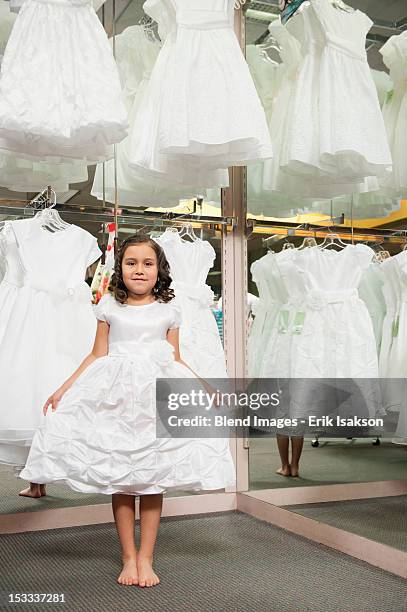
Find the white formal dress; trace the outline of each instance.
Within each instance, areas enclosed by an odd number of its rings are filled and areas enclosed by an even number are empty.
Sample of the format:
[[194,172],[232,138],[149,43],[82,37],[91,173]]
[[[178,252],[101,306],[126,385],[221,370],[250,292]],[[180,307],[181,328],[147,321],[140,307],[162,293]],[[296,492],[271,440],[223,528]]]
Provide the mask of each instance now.
[[104,28],[88,0],[26,0],[19,13],[8,41],[3,60],[0,82],[0,148],[17,153],[21,156],[41,157],[43,161],[85,161],[92,163],[112,156],[112,145],[121,141],[126,135],[128,125],[117,68]]
[[18,466],[24,465],[34,433],[40,422],[41,410],[46,400],[72,373],[91,350],[95,339],[96,324],[91,301],[92,297],[90,289],[84,280],[87,267],[100,257],[101,252],[94,237],[78,226],[70,225],[67,229],[52,233],[43,228],[37,217],[33,219],[6,222],[6,226],[0,234],[0,257],[5,258],[5,275],[0,285],[0,375],[2,394],[2,409],[0,413],[0,462]]
[[129,152],[130,164],[160,179],[182,184],[209,187],[223,186],[228,181],[224,170],[233,165],[241,165],[272,156],[272,151],[265,114],[245,60],[233,29],[234,0],[146,0],[144,10],[160,24],[165,36],[165,41],[153,71],[144,101],[133,125]]
[[43,419],[34,439],[25,469],[19,474],[22,478],[39,483],[64,482],[74,490],[86,493],[98,493],[153,494],[175,489],[212,490],[235,485],[235,472],[228,439],[159,438],[156,434],[157,422],[155,384],[157,378],[194,378],[190,369],[174,360],[172,345],[166,339],[167,330],[180,328],[180,311],[171,303],[155,302],[141,306],[121,304],[108,294],[103,297],[96,309],[96,318],[109,324],[109,355],[97,359],[81,375],[63,397],[54,413],[50,410]]
[[192,242],[188,239],[181,238],[177,232],[168,230],[160,236],[153,238],[163,249],[170,266],[170,274],[173,280],[172,287],[175,293],[176,301],[182,313],[182,324],[180,330],[180,348],[184,359],[199,376],[218,379],[227,378],[225,356],[215,317],[211,309],[214,303],[214,293],[206,281],[209,271],[213,267],[216,256],[215,250],[208,241],[198,239]]

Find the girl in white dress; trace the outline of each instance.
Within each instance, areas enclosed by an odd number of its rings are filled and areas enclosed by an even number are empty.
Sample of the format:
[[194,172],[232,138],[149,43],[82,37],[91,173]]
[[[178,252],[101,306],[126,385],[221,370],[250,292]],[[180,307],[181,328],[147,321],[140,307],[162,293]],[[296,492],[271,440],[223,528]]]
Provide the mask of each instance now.
[[[20,477],[35,483],[63,482],[79,492],[112,494],[113,512],[122,549],[123,569],[117,580],[122,585],[154,586],[160,582],[152,567],[153,552],[161,515],[163,493],[168,490],[180,489],[207,490],[223,489],[235,485],[235,472],[228,439],[156,438],[156,419],[155,384],[157,378],[195,378],[195,374],[181,359],[179,349],[180,310],[171,303],[173,296],[168,263],[160,246],[146,236],[131,236],[122,243],[117,255],[114,274],[109,288],[112,293],[103,297],[96,309],[98,324],[93,350],[74,373],[45,403],[43,420],[34,437],[27,463]],[[136,549],[134,532],[135,510],[135,495],[140,495],[140,549]],[[38,494],[43,493],[38,484]]]

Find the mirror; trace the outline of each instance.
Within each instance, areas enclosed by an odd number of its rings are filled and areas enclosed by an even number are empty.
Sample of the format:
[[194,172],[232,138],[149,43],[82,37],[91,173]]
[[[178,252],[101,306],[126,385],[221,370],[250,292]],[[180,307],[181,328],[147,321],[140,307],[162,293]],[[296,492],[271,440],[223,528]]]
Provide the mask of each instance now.
[[[345,410],[337,391],[355,397],[350,380],[365,379],[365,392],[376,396],[370,416],[383,419],[383,426],[356,430],[335,430],[323,421],[308,427],[304,438],[300,429],[282,435],[275,429],[251,429],[249,440],[249,495],[319,521],[406,550],[403,542],[407,473],[407,407],[404,402],[407,357],[404,339],[405,250],[407,237],[407,161],[397,144],[404,130],[394,101],[405,99],[406,92],[399,79],[407,58],[396,60],[391,54],[406,38],[401,26],[407,14],[403,2],[395,3],[393,15],[382,13],[380,3],[350,0],[346,12],[332,2],[320,6],[321,14],[307,1],[282,25],[277,5],[266,0],[246,6],[246,57],[269,123],[275,158],[247,168],[248,276],[248,375],[261,378],[258,385],[284,387],[284,377],[290,377],[291,394],[282,413],[308,417],[312,413],[328,416]],[[347,86],[340,73],[346,63],[349,77],[356,48],[370,95],[362,99],[353,87],[348,99],[352,99],[353,111],[342,98]],[[374,140],[392,156],[393,172],[374,170],[357,175],[356,166],[369,157]],[[344,22],[355,18],[353,8],[365,12],[376,25],[367,35],[365,61],[362,34],[351,45]],[[333,27],[329,16],[335,16],[336,40],[342,35],[340,47],[308,50],[309,36]],[[357,123],[366,125],[366,139],[358,138],[351,122],[359,112],[366,114]],[[386,534],[381,521],[387,515],[392,527]],[[400,26],[385,30],[386,19]],[[371,108],[371,125],[367,128],[367,108]],[[338,64],[327,72],[329,60]],[[357,407],[368,405],[365,395]],[[324,93],[331,92],[330,104]]]
[[[113,272],[113,254],[117,237],[119,242],[135,233],[147,233],[156,240],[166,232],[177,239],[184,250],[183,258],[173,280],[193,279],[191,295],[185,297],[184,328],[193,325],[192,317],[200,315],[218,353],[223,360],[221,237],[221,225],[217,224],[221,215],[220,188],[190,188],[143,179],[128,167],[128,138],[115,146],[109,159],[94,165],[84,163],[59,164],[37,160],[21,159],[17,156],[0,153],[0,221],[24,220],[26,224],[37,213],[36,205],[28,206],[29,202],[49,184],[56,193],[57,208],[63,221],[81,229],[94,250],[94,257],[89,258],[86,270],[86,282],[93,296],[94,307],[106,291]],[[109,0],[93,4],[109,37],[116,59],[131,131],[143,104],[143,96],[162,45],[157,26],[143,11],[143,0],[132,0],[124,4]],[[46,486],[47,495],[40,498],[19,495],[27,483],[16,477],[25,461],[29,448],[29,436],[15,446],[9,435],[6,444],[0,444],[0,487],[2,494],[0,513],[9,514],[49,509],[110,503],[109,497],[92,493],[79,493],[62,484],[50,484]],[[0,0],[0,58],[4,51],[16,17],[5,0]],[[75,354],[76,361],[64,364],[62,381],[79,365],[94,341],[94,322],[92,329],[83,327],[81,350]],[[28,342],[27,349],[33,353],[30,367],[24,368],[24,358],[16,352],[16,367],[21,369],[11,384],[18,384],[38,370],[33,362],[35,350]],[[80,336],[78,328],[70,327],[64,318],[66,338],[60,341],[72,342]],[[43,225],[51,233],[60,231],[54,218]],[[40,381],[46,386],[48,358],[44,360]],[[169,492],[168,496],[194,495],[198,492],[178,490]],[[0,280],[8,274],[0,257]],[[39,411],[47,396],[38,393]],[[202,351],[192,355],[199,368]],[[183,334],[185,348],[191,335],[187,329]],[[181,235],[188,219],[192,230]],[[27,330],[21,325],[21,347]],[[58,240],[59,235],[50,235],[49,240]],[[96,251],[95,238],[103,254]],[[43,289],[47,290],[45,279],[41,278]],[[41,350],[37,347],[37,359],[41,359]],[[52,352],[52,342],[47,349]]]

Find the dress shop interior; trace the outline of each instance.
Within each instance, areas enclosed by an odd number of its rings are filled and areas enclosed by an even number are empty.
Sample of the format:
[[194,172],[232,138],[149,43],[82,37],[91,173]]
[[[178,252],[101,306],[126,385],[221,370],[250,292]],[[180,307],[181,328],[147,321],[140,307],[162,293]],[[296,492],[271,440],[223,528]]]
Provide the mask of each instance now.
[[261,0],[74,0],[0,0],[0,538],[1,591],[42,591],[49,562],[76,583],[76,596],[102,609],[162,610],[163,602],[152,588],[149,603],[113,583],[96,592],[83,578],[105,563],[113,568],[117,552],[110,498],[102,494],[77,492],[63,483],[48,484],[46,496],[35,498],[18,494],[30,484],[17,476],[25,464],[44,401],[69,376],[92,348],[97,323],[92,310],[108,291],[118,245],[132,234],[147,234],[164,249],[181,312],[180,355],[202,378],[226,381],[256,397],[262,392],[289,393],[290,400],[279,408],[242,410],[250,421],[234,422],[228,433],[237,485],[217,491],[175,490],[165,494],[159,544],[159,563],[177,581],[164,580],[159,589],[168,589],[168,610],[400,611],[406,609],[407,596],[407,290],[407,3],[403,0]]

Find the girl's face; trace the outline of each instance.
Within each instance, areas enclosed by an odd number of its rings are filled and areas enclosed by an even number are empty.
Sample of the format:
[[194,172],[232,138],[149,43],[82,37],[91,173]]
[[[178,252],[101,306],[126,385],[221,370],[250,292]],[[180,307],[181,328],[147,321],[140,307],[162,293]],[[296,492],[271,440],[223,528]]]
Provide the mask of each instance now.
[[130,245],[125,251],[122,262],[122,272],[123,280],[130,294],[141,295],[151,294],[154,287],[157,281],[158,273],[158,263],[156,254],[153,248],[147,244]]

